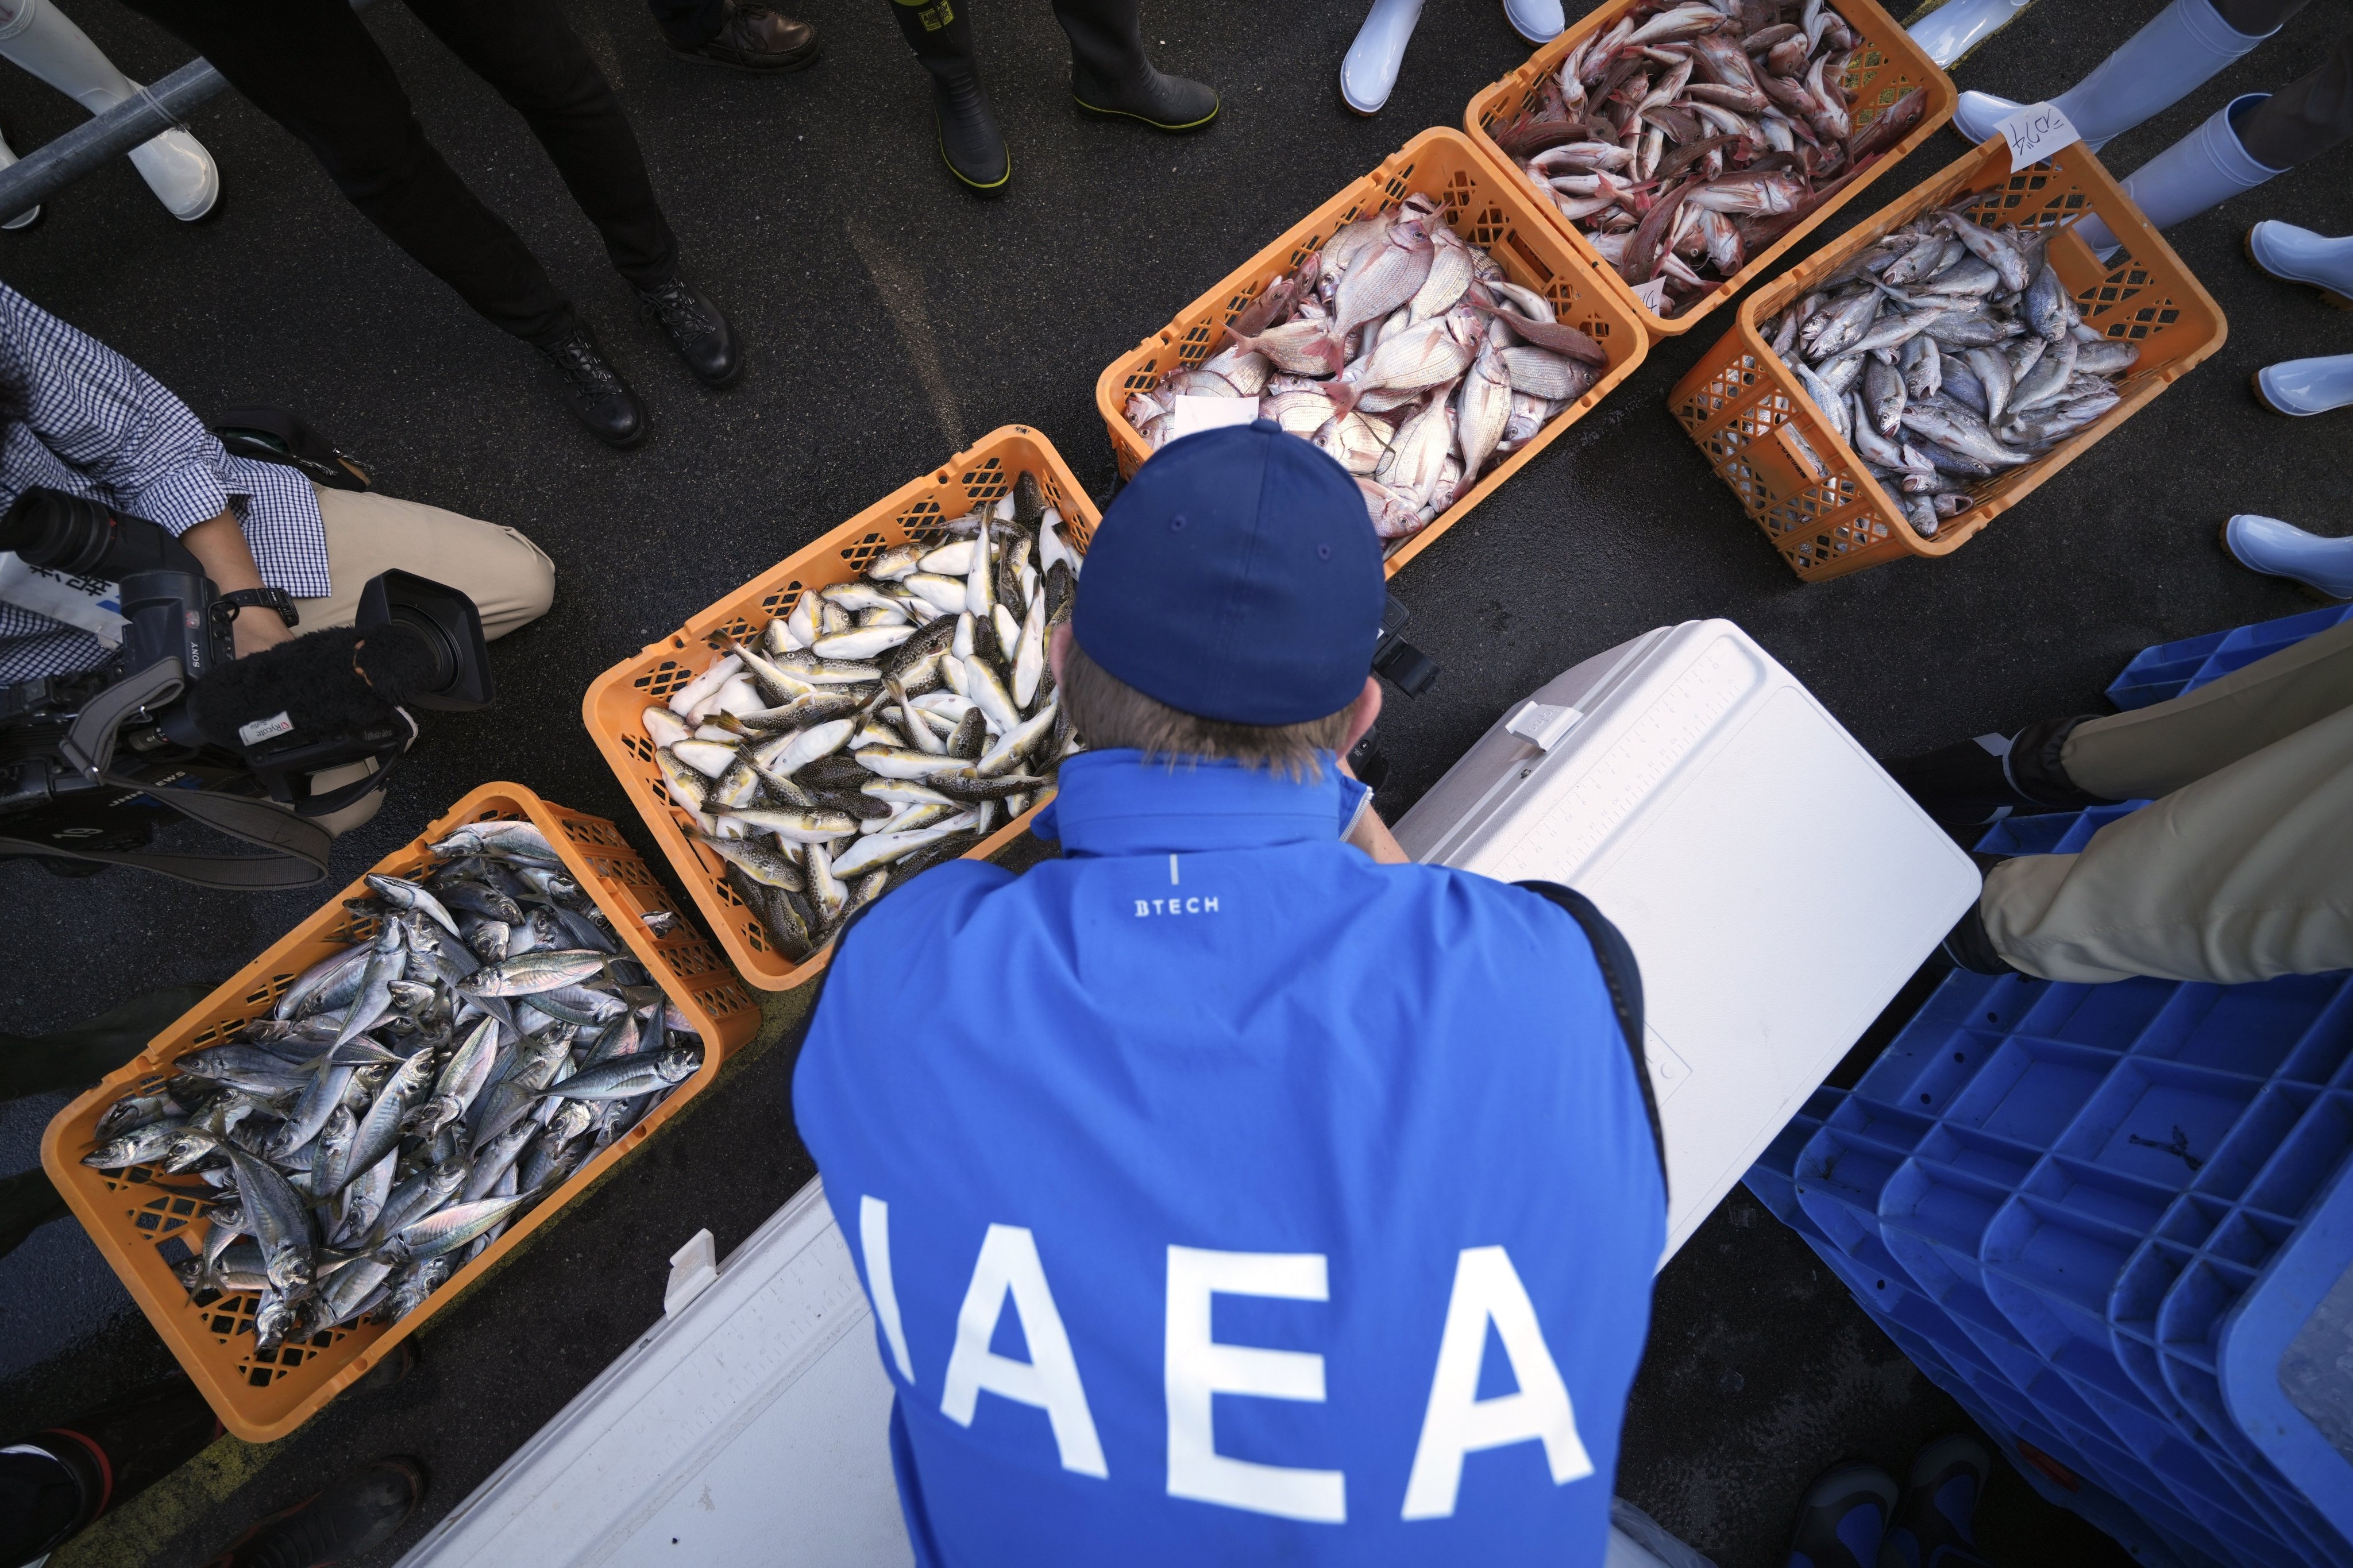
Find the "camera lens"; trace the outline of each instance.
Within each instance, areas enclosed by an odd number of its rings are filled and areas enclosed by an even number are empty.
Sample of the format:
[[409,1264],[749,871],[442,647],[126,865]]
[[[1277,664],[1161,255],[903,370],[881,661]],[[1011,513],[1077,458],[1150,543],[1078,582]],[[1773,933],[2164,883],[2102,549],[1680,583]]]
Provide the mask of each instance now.
[[447,690],[454,684],[459,667],[459,651],[445,630],[412,605],[395,605],[387,630],[397,630],[428,659],[430,673],[418,679],[416,689],[420,694],[437,694]]
[[98,502],[53,490],[35,489],[22,494],[0,521],[0,550],[15,551],[26,563],[71,574],[89,574],[105,560],[114,539],[112,519]]

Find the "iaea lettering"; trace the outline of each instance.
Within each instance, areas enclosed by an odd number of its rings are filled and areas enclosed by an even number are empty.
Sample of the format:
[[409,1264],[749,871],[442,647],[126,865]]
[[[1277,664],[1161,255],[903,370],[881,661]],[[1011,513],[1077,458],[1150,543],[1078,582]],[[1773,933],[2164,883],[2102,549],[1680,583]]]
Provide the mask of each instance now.
[[[1328,1261],[1323,1254],[1230,1252],[1168,1246],[1164,1329],[1166,1495],[1286,1519],[1341,1525],[1348,1517],[1344,1471],[1248,1461],[1218,1451],[1213,1398],[1221,1395],[1322,1404],[1326,1396],[1323,1355],[1219,1342],[1212,1334],[1213,1299],[1220,1294],[1318,1303],[1329,1300]],[[1395,1440],[1412,1443],[1411,1469],[1398,1516],[1406,1521],[1448,1519],[1455,1513],[1467,1456],[1525,1443],[1540,1443],[1553,1485],[1583,1479],[1595,1472],[1575,1422],[1570,1398],[1525,1289],[1503,1246],[1461,1248],[1428,1383],[1429,1397],[1419,1432]],[[943,1382],[940,1411],[961,1426],[972,1427],[986,1393],[1045,1411],[1061,1468],[1106,1480],[1111,1473],[1071,1347],[1031,1229],[991,1223],[969,1275]],[[861,1262],[892,1365],[911,1389],[923,1389],[908,1353],[890,1247],[888,1203],[869,1194],[860,1199]],[[1514,1392],[1479,1398],[1491,1327],[1504,1356]],[[1027,1361],[998,1354],[990,1348],[1009,1304],[1029,1353]]]

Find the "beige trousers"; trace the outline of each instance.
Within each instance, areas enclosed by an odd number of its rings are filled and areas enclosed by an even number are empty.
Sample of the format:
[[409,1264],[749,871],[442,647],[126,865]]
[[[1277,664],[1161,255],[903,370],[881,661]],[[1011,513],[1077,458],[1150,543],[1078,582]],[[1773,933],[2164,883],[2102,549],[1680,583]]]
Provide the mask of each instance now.
[[2103,983],[2138,975],[2230,984],[2353,967],[2353,621],[2253,664],[2187,696],[2078,725],[2062,750],[2066,774],[2085,791],[2114,799],[2149,798],[2153,804],[2101,829],[2080,854],[2024,857],[2004,862],[1987,876],[1979,910],[1996,952],[2022,973],[2057,981]]
[[493,640],[545,614],[553,599],[554,568],[547,557],[521,532],[430,506],[369,493],[315,488],[324,529],[332,589],[324,598],[297,600],[301,632],[353,625],[361,591],[368,581],[384,571],[399,569],[465,592],[478,606],[486,637]]
[[[430,506],[368,492],[353,492],[315,487],[324,528],[332,584],[329,596],[297,600],[301,632],[353,625],[362,590],[367,582],[385,570],[402,570],[465,592],[477,605],[486,638],[495,639],[543,615],[552,602],[555,570],[547,557],[521,532]],[[340,835],[373,818],[385,798],[376,791],[344,809],[315,819],[332,833]],[[322,791],[347,785],[375,770],[364,762],[312,774],[312,788]]]

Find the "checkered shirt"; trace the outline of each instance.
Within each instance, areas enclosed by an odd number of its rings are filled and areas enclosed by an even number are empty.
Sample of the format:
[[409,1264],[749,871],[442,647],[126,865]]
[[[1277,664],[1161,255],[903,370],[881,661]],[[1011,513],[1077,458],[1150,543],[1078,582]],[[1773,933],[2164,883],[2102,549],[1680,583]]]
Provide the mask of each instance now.
[[[160,383],[120,354],[0,284],[0,376],[16,388],[26,413],[0,436],[0,510],[30,488],[47,488],[94,499],[114,510],[155,521],[177,536],[230,507],[237,518],[264,582],[297,598],[322,598],[330,593],[329,560],[316,495],[308,479],[287,466],[232,457],[190,409]],[[95,637],[35,613],[0,603],[0,684],[97,667],[110,652]]]

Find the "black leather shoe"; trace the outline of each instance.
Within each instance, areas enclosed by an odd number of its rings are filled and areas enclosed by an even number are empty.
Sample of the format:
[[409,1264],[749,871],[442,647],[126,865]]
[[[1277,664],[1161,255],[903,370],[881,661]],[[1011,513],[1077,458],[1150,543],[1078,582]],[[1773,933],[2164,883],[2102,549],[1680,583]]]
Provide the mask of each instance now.
[[744,368],[739,343],[727,321],[709,300],[681,279],[675,278],[656,289],[638,290],[643,313],[659,325],[692,374],[707,385],[717,388],[733,384]]
[[1055,13],[1072,47],[1072,95],[1079,108],[1093,115],[1134,119],[1167,132],[1186,132],[1205,129],[1219,111],[1219,94],[1204,83],[1159,72],[1145,54],[1140,24],[1141,0],[1056,0]]
[[1002,193],[1010,180],[1010,153],[994,121],[979,85],[970,22],[952,0],[911,4],[900,0],[892,7],[912,48],[933,79],[936,132],[940,153],[951,174],[976,194],[992,197]]
[[617,449],[628,449],[641,443],[648,432],[643,411],[633,391],[603,354],[584,325],[558,344],[539,350],[565,377],[565,398],[575,415],[598,439]]
[[717,35],[702,44],[689,45],[672,37],[670,47],[680,58],[760,75],[779,75],[800,70],[815,61],[821,50],[814,26],[746,0],[724,0],[724,19]]
[[2105,802],[2078,788],[2066,774],[2061,756],[2067,737],[2084,719],[2083,715],[2037,721],[2008,738],[1990,733],[1915,757],[1889,760],[1882,766],[1938,824],[1957,827],[1984,826],[2009,816],[2076,810]]
[[234,1568],[319,1568],[324,1564],[347,1563],[365,1555],[390,1539],[420,1502],[427,1484],[421,1468],[408,1459],[385,1458],[344,1476],[301,1506],[266,1521],[220,1562]]

